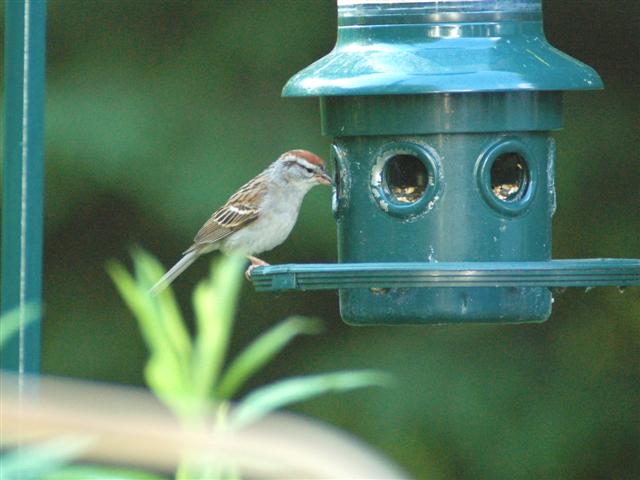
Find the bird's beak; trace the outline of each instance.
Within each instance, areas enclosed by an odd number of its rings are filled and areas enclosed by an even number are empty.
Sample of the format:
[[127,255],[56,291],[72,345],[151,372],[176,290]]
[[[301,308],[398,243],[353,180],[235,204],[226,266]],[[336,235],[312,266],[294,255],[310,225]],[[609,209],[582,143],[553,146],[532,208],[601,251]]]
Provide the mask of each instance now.
[[325,172],[321,172],[321,173],[316,174],[315,179],[316,179],[318,183],[325,185],[332,185],[333,181],[331,177]]

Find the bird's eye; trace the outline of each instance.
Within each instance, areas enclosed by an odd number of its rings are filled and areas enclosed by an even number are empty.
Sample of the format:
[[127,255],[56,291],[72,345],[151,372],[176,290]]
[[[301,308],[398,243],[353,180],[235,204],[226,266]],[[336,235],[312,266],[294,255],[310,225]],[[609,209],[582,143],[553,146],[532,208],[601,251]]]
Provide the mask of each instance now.
[[313,173],[313,169],[305,167],[303,168],[305,169],[307,173],[311,174]]

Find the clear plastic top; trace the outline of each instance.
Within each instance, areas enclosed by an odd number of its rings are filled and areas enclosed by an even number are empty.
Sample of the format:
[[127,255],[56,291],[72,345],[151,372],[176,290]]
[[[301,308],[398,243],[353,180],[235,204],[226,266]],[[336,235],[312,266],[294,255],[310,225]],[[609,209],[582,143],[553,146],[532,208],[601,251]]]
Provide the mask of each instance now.
[[[352,25],[396,23],[398,21],[413,23],[460,21],[464,22],[514,20],[541,20],[542,11],[541,6],[541,0],[393,0],[338,0],[338,9],[339,25],[344,26]],[[398,20],[393,21],[392,16]]]
[[602,88],[602,82],[594,70],[548,45],[543,30],[541,0],[338,0],[338,36],[336,47],[326,56],[292,77],[283,90],[284,96],[341,96],[484,92],[588,90]]
[[474,11],[493,11],[516,12],[528,12],[541,10],[541,0],[337,0],[338,7],[348,7],[362,5],[394,5],[413,6],[435,12],[452,11],[463,11],[467,12]]

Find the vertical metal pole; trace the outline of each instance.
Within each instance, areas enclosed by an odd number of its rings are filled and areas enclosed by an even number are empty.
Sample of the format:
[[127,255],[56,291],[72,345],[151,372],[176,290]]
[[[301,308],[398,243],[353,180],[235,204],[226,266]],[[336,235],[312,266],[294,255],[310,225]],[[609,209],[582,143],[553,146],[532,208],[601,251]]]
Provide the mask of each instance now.
[[2,229],[1,308],[2,314],[19,308],[21,324],[19,332],[0,352],[1,368],[16,370],[20,375],[39,371],[40,355],[40,319],[25,326],[26,305],[41,304],[43,227],[43,186],[45,55],[46,0],[5,0],[5,58],[4,71],[5,79],[4,144],[2,210]]

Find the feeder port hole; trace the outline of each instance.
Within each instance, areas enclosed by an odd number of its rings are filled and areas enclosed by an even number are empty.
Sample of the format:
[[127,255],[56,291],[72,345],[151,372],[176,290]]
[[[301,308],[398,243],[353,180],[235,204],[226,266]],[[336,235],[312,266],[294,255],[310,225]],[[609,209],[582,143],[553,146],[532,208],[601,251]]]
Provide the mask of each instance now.
[[538,185],[540,162],[532,156],[524,141],[514,138],[503,138],[498,141],[480,155],[476,164],[476,175],[478,188],[487,205],[502,217],[511,217],[524,214],[533,202]]
[[425,194],[429,181],[429,173],[424,163],[416,156],[408,154],[399,154],[391,157],[386,161],[384,172],[385,188],[391,197],[395,202],[407,204],[414,203],[421,199]]
[[529,186],[529,170],[526,162],[520,154],[511,152],[499,155],[494,161],[490,170],[490,174],[491,190],[497,199],[507,202],[517,202],[525,196]]

